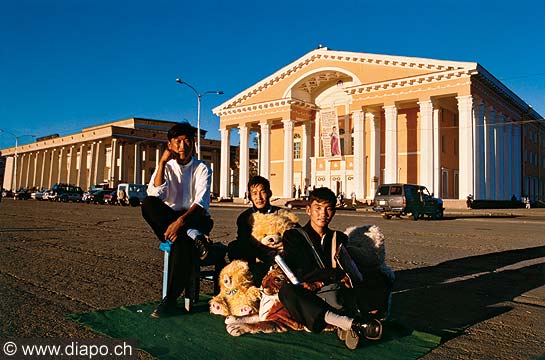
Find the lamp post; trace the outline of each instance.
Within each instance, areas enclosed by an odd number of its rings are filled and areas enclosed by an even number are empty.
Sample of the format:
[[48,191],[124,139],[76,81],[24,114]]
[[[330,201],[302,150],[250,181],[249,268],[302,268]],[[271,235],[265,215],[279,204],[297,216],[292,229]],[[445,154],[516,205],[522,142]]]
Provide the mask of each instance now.
[[200,118],[201,98],[205,95],[210,94],[214,94],[221,95],[225,93],[222,91],[205,91],[203,94],[199,93],[195,87],[179,78],[178,77],[175,81],[183,85],[185,85],[192,89],[195,94],[197,97],[198,104],[197,115],[197,156],[200,161],[201,157],[201,152],[200,141],[201,137],[200,128]]
[[35,137],[35,135],[27,135],[29,134],[24,135],[20,135],[18,136],[10,132],[0,129],[0,133],[5,133],[10,135],[14,137],[15,139],[15,143],[14,164],[14,169],[13,186],[15,193],[17,190],[17,167],[18,147],[18,139],[26,136]]

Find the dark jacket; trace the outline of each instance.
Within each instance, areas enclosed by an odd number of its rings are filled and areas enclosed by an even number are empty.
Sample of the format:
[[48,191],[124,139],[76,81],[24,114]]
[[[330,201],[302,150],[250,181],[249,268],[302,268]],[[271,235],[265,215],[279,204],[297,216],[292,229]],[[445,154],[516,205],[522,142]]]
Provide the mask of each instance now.
[[314,231],[309,222],[301,229],[307,233],[325,267],[324,269],[321,268],[313,253],[312,249],[303,235],[296,229],[292,229],[285,232],[283,238],[283,246],[284,248],[283,257],[288,266],[300,281],[305,282],[311,282],[320,281],[326,284],[340,281],[346,274],[339,268],[332,268],[331,251],[333,234],[335,231],[337,245],[346,243],[347,237],[344,233],[328,229],[324,236],[323,245],[321,237]]
[[253,213],[259,212],[264,214],[273,213],[281,209],[280,208],[272,205],[267,208],[259,210],[253,206],[241,213],[237,219],[237,239],[229,244],[229,258],[232,260],[237,259],[246,261],[250,264],[254,264],[256,262],[256,258],[269,265],[273,263],[276,251],[261,244],[252,238],[251,234],[252,230],[252,226],[251,222]]

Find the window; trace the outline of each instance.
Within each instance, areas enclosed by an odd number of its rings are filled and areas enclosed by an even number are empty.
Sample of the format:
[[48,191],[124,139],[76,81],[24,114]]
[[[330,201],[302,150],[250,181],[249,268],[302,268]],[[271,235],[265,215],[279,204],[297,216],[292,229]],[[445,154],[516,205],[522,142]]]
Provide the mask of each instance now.
[[302,143],[300,134],[295,134],[294,137],[294,144],[293,155],[294,159],[301,159],[301,143]]
[[445,153],[446,150],[445,149],[446,145],[445,147],[445,137],[443,134],[441,137],[441,149],[442,153]]

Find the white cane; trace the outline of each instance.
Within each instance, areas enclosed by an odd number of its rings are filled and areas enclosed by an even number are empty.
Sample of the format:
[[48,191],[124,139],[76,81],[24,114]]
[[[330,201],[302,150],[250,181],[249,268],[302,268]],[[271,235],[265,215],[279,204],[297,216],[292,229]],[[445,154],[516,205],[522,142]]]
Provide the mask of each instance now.
[[166,297],[167,291],[168,276],[169,256],[169,252],[165,251],[164,252],[164,262],[163,277],[162,296],[163,300]]
[[163,278],[162,297],[163,299],[167,296],[168,275],[169,259],[169,255],[172,243],[168,239],[166,242],[162,242],[159,247],[164,253],[164,259]]

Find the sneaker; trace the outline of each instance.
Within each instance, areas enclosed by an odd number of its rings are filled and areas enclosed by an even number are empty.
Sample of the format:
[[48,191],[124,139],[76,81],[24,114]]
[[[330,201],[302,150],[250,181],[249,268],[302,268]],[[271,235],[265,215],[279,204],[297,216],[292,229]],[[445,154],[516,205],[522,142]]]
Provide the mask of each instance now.
[[363,337],[369,340],[380,340],[382,335],[382,325],[380,321],[376,319],[371,319],[368,323],[364,323],[356,320],[353,321],[352,326],[352,331],[356,333],[360,338]]
[[150,315],[150,317],[154,318],[158,318],[171,316],[177,314],[175,313],[179,312],[177,308],[177,301],[173,301],[166,298],[166,297],[162,299],[162,300],[157,307]]
[[196,237],[194,241],[200,260],[204,260],[208,255],[209,251],[209,241],[204,235],[200,235]]

